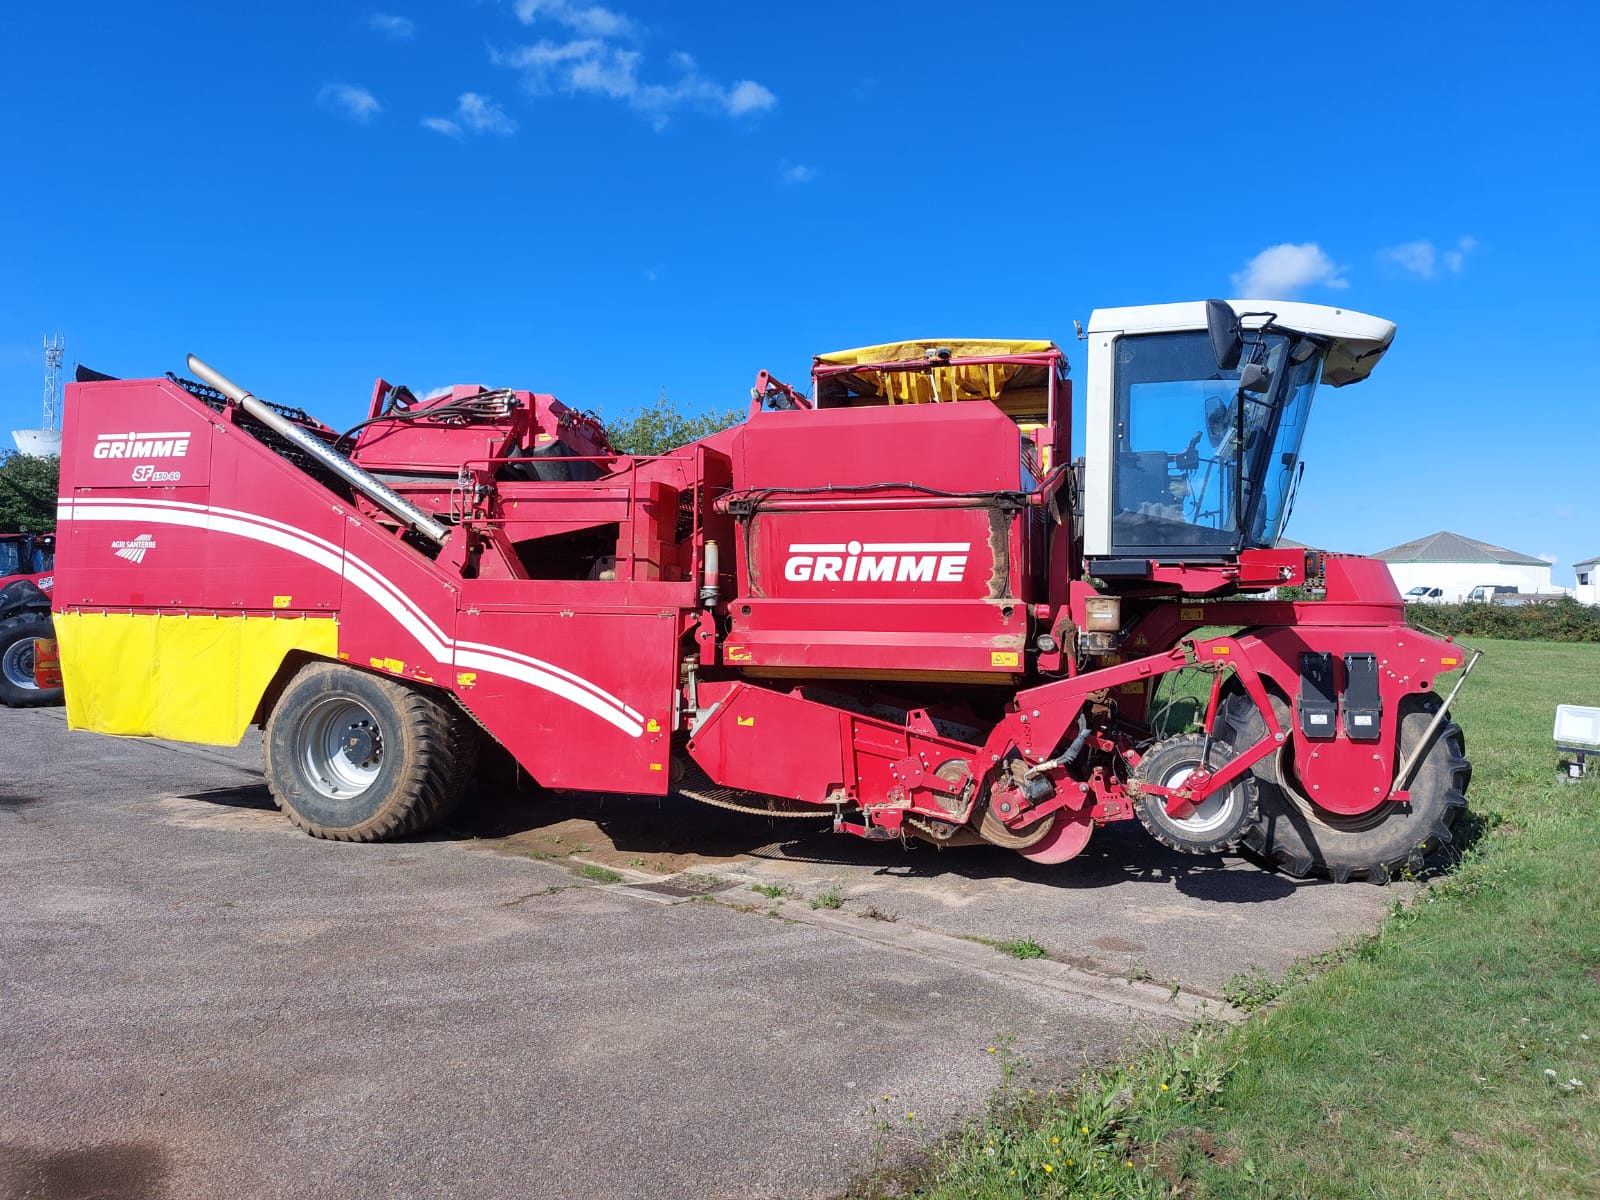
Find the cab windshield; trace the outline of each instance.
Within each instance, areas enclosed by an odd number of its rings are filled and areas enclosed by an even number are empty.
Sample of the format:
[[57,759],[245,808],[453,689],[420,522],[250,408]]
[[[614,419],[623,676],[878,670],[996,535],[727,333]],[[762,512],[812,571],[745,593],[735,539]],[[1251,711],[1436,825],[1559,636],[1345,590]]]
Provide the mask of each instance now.
[[1248,348],[1244,360],[1266,368],[1269,380],[1259,393],[1240,391],[1240,370],[1219,371],[1207,333],[1196,331],[1125,336],[1116,345],[1112,551],[1158,554],[1179,548],[1224,556],[1245,548],[1274,546],[1288,514],[1299,464],[1299,456],[1321,360],[1313,343],[1279,334],[1262,335]]

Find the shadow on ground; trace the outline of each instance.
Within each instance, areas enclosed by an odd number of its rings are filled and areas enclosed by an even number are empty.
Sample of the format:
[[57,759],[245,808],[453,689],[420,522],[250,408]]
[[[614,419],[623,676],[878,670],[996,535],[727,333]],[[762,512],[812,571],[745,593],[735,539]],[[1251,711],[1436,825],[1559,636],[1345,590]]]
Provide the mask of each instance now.
[[[1245,904],[1275,901],[1303,887],[1322,885],[1250,868],[1221,856],[1186,856],[1158,844],[1132,821],[1099,828],[1085,851],[1067,865],[1041,866],[993,846],[938,849],[916,840],[876,842],[832,833],[829,818],[772,818],[724,810],[680,797],[653,797],[480,786],[474,789],[453,819],[421,840],[475,842],[502,853],[548,860],[578,855],[589,861],[668,874],[749,859],[871,870],[876,875],[901,878],[1010,879],[1067,890],[1100,889],[1131,883],[1173,888],[1186,896],[1215,903]],[[235,809],[272,809],[273,801],[264,784],[189,793],[183,799]]]

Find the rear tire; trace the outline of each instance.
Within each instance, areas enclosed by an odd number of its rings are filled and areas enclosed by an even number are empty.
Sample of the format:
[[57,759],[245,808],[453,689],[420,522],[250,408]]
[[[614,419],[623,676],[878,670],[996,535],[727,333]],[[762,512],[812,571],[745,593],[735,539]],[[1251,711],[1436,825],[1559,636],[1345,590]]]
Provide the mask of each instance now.
[[318,838],[370,842],[414,834],[434,824],[458,805],[475,765],[477,738],[469,722],[448,699],[394,680],[333,663],[319,662],[304,667],[287,685],[267,722],[264,741],[266,778],[278,807],[299,827]]
[[34,679],[34,638],[53,638],[53,623],[49,614],[44,612],[26,612],[0,621],[0,703],[10,707],[25,707],[61,703],[63,688],[39,688]]
[[[1259,814],[1243,838],[1243,847],[1269,864],[1299,878],[1319,874],[1340,883],[1360,877],[1381,884],[1398,874],[1421,867],[1427,855],[1453,842],[1452,827],[1467,805],[1465,793],[1472,774],[1461,729],[1447,719],[1418,766],[1409,787],[1410,803],[1387,801],[1369,813],[1352,816],[1331,813],[1309,800],[1295,779],[1290,746],[1263,759],[1253,769],[1258,786]],[[1420,739],[1443,701],[1432,692],[1404,698],[1401,703],[1396,770]],[[1249,697],[1239,692],[1226,701],[1222,715],[1233,728],[1233,745],[1248,748],[1266,732],[1265,721]],[[1291,712],[1286,702],[1274,695],[1272,700],[1278,721],[1287,730]]]

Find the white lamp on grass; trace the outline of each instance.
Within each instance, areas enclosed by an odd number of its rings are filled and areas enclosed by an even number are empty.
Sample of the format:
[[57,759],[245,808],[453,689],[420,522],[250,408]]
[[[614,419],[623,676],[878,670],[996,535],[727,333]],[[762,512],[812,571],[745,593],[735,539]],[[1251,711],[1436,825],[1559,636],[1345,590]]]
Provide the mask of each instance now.
[[1587,772],[1587,758],[1592,755],[1600,755],[1600,707],[1569,705],[1557,705],[1553,737],[1558,751],[1574,755],[1573,759],[1562,759],[1557,772],[1564,778],[1576,779],[1584,777]]

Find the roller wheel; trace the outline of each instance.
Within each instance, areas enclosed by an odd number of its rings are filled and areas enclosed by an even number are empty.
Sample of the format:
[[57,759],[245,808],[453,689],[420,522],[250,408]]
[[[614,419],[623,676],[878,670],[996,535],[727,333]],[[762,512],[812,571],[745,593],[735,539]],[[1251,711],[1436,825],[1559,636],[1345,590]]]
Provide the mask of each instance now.
[[408,835],[430,827],[457,805],[473,770],[478,738],[467,720],[447,698],[399,682],[333,663],[317,662],[304,668],[289,682],[267,722],[265,740],[266,776],[276,803],[295,824],[317,838],[370,842]]
[[25,612],[0,622],[0,703],[10,707],[24,707],[60,703],[64,696],[61,688],[40,688],[34,679],[35,638],[53,638],[53,622],[47,612]]
[[[1379,884],[1406,870],[1420,867],[1427,855],[1452,842],[1452,828],[1466,805],[1465,791],[1472,775],[1461,730],[1448,719],[1440,728],[1409,784],[1410,803],[1387,801],[1368,813],[1353,816],[1331,813],[1311,801],[1300,786],[1294,769],[1292,743],[1259,761],[1254,770],[1259,793],[1259,815],[1245,833],[1243,846],[1262,860],[1299,878],[1318,874],[1339,882],[1363,878]],[[1442,703],[1437,695],[1430,693],[1402,700],[1396,770],[1423,735]],[[1222,715],[1232,728],[1234,744],[1245,748],[1265,733],[1265,721],[1249,697],[1237,693],[1224,704]],[[1276,718],[1286,730],[1291,719],[1288,703],[1273,695]]]
[[1141,791],[1144,784],[1176,789],[1206,762],[1214,773],[1236,756],[1230,744],[1214,738],[1207,754],[1203,735],[1183,735],[1158,743],[1141,760],[1132,781],[1136,796],[1135,811],[1140,821],[1155,839],[1174,849],[1190,854],[1211,854],[1235,848],[1257,815],[1257,787],[1248,771],[1226,788],[1212,793],[1187,811],[1174,815],[1167,813],[1168,797]]

